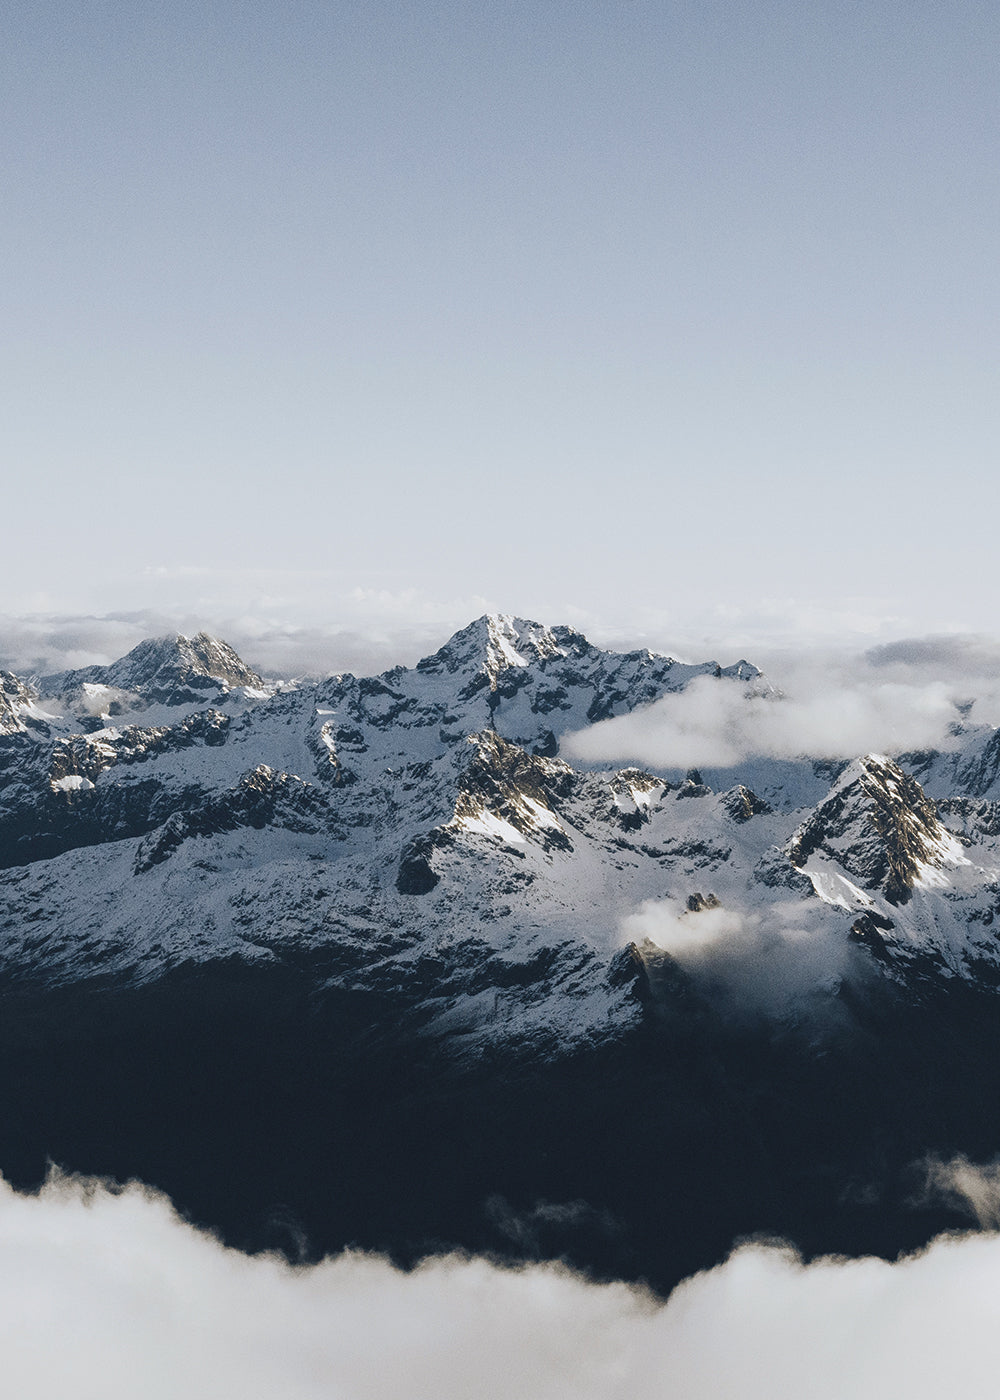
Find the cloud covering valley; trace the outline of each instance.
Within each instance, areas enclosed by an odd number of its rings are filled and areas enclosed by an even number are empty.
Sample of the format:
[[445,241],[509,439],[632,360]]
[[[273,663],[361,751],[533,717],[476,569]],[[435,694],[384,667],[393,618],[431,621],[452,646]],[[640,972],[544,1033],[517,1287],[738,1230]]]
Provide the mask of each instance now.
[[[769,1400],[777,1393],[827,1398],[935,1400],[944,1390],[970,1400],[993,1395],[1000,1358],[1000,1236],[983,1234],[938,1239],[922,1254],[896,1262],[824,1259],[804,1267],[789,1247],[746,1244],[721,1266],[687,1281],[664,1303],[626,1284],[592,1284],[555,1264],[503,1269],[479,1258],[448,1257],[429,1261],[407,1275],[375,1257],[349,1253],[314,1266],[292,1266],[272,1257],[245,1258],[179,1220],[165,1199],[137,1186],[121,1190],[55,1175],[38,1196],[21,1195],[0,1183],[0,1344],[8,1393],[46,1400],[72,1394],[84,1400],[166,1400],[182,1394],[199,1400],[373,1400],[390,1395],[406,1400],[524,1400],[661,1400],[665,1394],[692,1400]],[[935,1189],[995,1191],[996,1173],[976,1183],[977,1167],[941,1165]]]

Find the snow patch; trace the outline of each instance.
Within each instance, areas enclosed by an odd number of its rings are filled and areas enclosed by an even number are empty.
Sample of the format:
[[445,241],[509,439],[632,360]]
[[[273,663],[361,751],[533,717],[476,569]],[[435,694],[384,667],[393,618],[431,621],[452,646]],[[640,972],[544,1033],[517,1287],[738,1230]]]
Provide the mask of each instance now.
[[661,782],[646,786],[635,783],[628,783],[621,790],[613,792],[613,803],[622,814],[631,815],[641,810],[648,811],[657,805],[665,792],[666,785]]
[[946,871],[947,867],[953,869],[973,864],[964,854],[963,849],[958,839],[942,829],[941,835],[932,842],[928,842],[928,860],[921,863],[914,885],[924,889],[948,887],[952,882]]
[[464,816],[457,818],[450,824],[456,829],[466,832],[496,837],[508,843],[522,845],[526,844],[526,837],[509,822],[484,808],[474,816]]
[[810,863],[802,871],[811,881],[816,894],[827,904],[852,912],[858,908],[869,909],[876,907],[874,900],[840,872],[829,868]]
[[531,663],[515,649],[510,640],[511,632],[516,639],[517,634],[513,627],[513,620],[508,617],[489,618],[489,633],[491,642],[505,664],[512,667],[526,667]]
[[58,779],[52,780],[51,785],[52,789],[58,791],[72,791],[93,789],[95,785],[92,781],[81,775],[71,774]]

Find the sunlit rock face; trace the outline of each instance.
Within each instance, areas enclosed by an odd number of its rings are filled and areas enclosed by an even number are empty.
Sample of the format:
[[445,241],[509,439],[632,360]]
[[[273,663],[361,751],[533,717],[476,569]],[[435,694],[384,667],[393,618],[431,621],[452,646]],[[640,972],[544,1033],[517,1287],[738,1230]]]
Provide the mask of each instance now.
[[818,857],[839,866],[865,889],[881,891],[892,904],[906,903],[920,877],[964,863],[960,845],[938,819],[935,804],[928,800],[919,784],[892,761],[876,754],[849,764],[828,795],[800,827],[789,846],[789,859],[798,868],[807,868],[810,860]]

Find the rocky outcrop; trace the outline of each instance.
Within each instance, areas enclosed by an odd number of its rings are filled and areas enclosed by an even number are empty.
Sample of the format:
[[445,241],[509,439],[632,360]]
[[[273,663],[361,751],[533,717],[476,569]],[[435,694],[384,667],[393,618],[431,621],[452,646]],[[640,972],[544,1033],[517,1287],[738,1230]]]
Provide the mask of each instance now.
[[324,829],[327,811],[321,796],[307,784],[287,773],[277,772],[262,764],[242,777],[235,787],[227,792],[207,797],[175,812],[139,843],[134,859],[134,873],[140,875],[166,860],[186,841],[194,837],[208,837],[248,827],[260,830],[269,827],[313,834]]
[[27,733],[29,727],[25,716],[38,696],[36,690],[11,673],[0,670],[0,736]]
[[865,889],[880,890],[891,904],[905,904],[922,872],[953,857],[953,842],[937,816],[935,805],[926,797],[919,783],[886,757],[870,755],[851,764],[838,779],[830,794],[796,831],[786,851],[795,868],[804,869],[812,856],[821,855],[836,864]]

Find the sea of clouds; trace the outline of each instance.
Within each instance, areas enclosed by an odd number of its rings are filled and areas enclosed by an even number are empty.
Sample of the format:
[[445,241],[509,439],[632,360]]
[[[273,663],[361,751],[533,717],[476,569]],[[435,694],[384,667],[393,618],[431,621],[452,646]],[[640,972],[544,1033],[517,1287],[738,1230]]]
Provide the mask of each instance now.
[[[124,1190],[55,1175],[39,1194],[22,1196],[0,1182],[0,1345],[4,1394],[42,1400],[320,1400],[638,1400],[773,1400],[776,1395],[822,1400],[938,1400],[943,1393],[973,1400],[995,1396],[1000,1363],[1000,1235],[981,1233],[939,1238],[922,1253],[896,1261],[824,1259],[805,1266],[787,1245],[745,1243],[724,1263],[683,1283],[665,1303],[637,1286],[590,1282],[556,1264],[507,1269],[480,1258],[443,1257],[404,1274],[380,1258],[350,1252],[313,1266],[293,1266],[273,1257],[246,1257],[179,1220],[166,1199],[136,1185]],[[959,1161],[930,1164],[925,1190],[967,1203],[970,1219],[997,1221],[998,1171]]]

